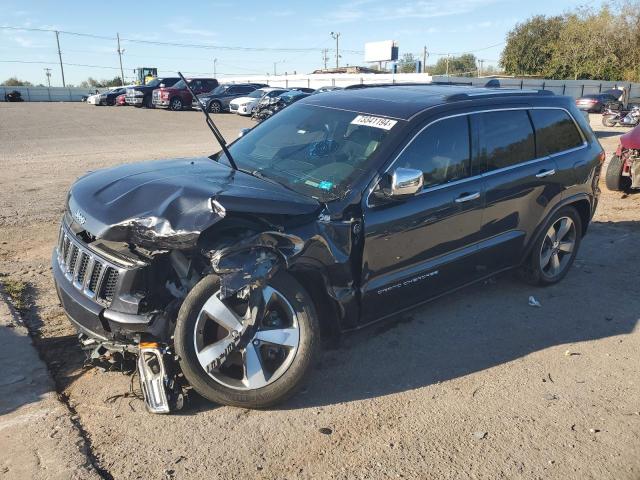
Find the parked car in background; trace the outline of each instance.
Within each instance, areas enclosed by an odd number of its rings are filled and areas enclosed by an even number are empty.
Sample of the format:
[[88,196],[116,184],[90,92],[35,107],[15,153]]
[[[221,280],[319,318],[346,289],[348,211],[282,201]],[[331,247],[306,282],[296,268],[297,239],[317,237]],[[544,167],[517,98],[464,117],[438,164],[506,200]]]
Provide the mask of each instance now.
[[606,182],[607,188],[613,191],[625,191],[631,189],[640,189],[640,125],[636,127],[621,137],[617,150],[610,160],[606,174]]
[[256,121],[263,121],[295,102],[312,94],[297,89],[293,89],[283,93],[279,96],[270,98],[265,96],[260,101],[252,113],[251,118]]
[[609,91],[605,93],[584,95],[576,100],[576,106],[580,109],[592,113],[603,113],[607,104],[619,101],[619,97]]
[[126,105],[126,101],[125,99],[126,95],[124,94],[120,94],[116,99],[115,105],[118,106],[124,106]]
[[318,93],[328,92],[329,91],[341,90],[344,88],[337,86],[324,86],[315,90],[313,93],[317,94]]
[[100,96],[101,94],[100,92],[96,90],[96,92],[97,93],[88,95],[85,100],[87,104],[98,105],[100,100]]
[[243,97],[253,92],[257,89],[266,86],[262,84],[255,84],[248,83],[244,84],[223,84],[218,86],[209,92],[198,95],[192,102],[192,108],[200,110],[204,106],[209,113],[220,113],[225,111],[229,111],[229,103],[233,100],[237,98]]
[[[154,106],[159,107],[168,108],[169,110],[178,111],[186,107],[190,109],[193,99],[192,95],[182,79],[170,87],[161,87],[153,90],[152,97],[152,102]],[[215,78],[191,78],[186,80],[193,91],[197,95],[201,93],[208,92],[216,88],[220,84]]]
[[149,108],[153,107],[152,98],[152,92],[157,88],[174,86],[180,79],[179,77],[164,77],[162,78],[156,78],[144,85],[137,85],[127,88],[126,95],[126,100],[127,104],[136,106],[137,107],[144,107]]
[[125,94],[127,86],[123,87],[118,87],[112,88],[105,92],[96,94],[88,97],[87,103],[92,104],[98,106],[112,106],[116,104],[116,100],[119,95]]
[[264,87],[266,88],[261,88],[243,97],[237,98],[229,103],[229,109],[231,112],[246,116],[250,116],[260,101],[265,97],[270,98],[274,98],[289,90],[289,89],[273,87]]

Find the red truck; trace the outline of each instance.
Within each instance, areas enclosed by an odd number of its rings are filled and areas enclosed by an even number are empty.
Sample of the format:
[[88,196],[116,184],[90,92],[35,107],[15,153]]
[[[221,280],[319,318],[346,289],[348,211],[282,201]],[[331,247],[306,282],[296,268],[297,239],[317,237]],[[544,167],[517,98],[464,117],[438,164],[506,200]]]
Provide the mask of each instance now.
[[[181,110],[186,107],[191,108],[193,98],[184,81],[180,80],[172,86],[155,89],[152,94],[152,102],[155,107],[163,107],[174,111]],[[219,83],[215,78],[188,78],[187,81],[196,94],[208,92],[217,87]]]

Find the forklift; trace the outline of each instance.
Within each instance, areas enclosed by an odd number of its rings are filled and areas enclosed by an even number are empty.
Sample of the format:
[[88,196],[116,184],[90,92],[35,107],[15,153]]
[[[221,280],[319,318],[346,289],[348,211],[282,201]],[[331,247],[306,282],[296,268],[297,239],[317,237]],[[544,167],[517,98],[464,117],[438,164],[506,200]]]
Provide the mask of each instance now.
[[157,77],[158,71],[157,73],[157,68],[153,67],[140,67],[133,70],[136,78],[136,85],[145,85],[152,79]]

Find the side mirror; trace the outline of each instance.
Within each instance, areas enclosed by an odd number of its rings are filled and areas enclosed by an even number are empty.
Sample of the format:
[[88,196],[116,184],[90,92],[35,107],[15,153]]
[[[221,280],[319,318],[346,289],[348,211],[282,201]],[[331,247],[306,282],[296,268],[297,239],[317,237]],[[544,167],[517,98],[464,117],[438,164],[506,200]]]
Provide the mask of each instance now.
[[247,134],[251,129],[252,128],[244,128],[239,131],[238,138],[240,138]]
[[391,174],[391,183],[388,194],[391,198],[401,198],[414,195],[422,190],[424,182],[423,172],[419,170],[407,168],[398,168]]

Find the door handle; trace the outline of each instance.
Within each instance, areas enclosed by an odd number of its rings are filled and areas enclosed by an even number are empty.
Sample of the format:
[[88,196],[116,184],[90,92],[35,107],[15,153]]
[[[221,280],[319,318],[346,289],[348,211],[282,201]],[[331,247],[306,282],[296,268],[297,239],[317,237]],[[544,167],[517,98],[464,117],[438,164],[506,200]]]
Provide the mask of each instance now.
[[463,203],[479,199],[480,197],[480,192],[477,192],[469,194],[464,194],[457,198],[455,200],[456,203]]
[[556,170],[554,169],[550,169],[548,170],[544,170],[540,172],[537,174],[536,175],[537,178],[542,178],[554,175],[556,172]]

